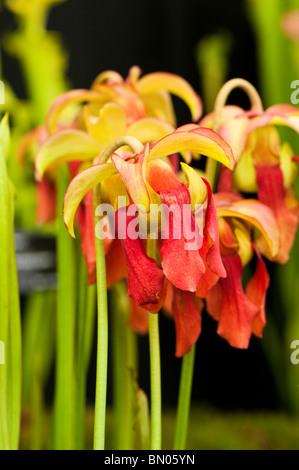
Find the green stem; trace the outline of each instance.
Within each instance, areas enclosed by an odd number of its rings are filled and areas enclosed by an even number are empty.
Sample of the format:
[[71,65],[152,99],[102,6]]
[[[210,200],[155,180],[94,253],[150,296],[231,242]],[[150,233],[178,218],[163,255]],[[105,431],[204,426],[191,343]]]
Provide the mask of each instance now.
[[60,168],[58,191],[58,216],[57,257],[58,284],[57,299],[57,352],[56,373],[55,396],[54,423],[54,448],[61,450],[71,450],[74,445],[74,379],[74,338],[76,311],[76,290],[77,288],[75,280],[76,266],[76,252],[74,240],[70,238],[64,226],[62,210],[62,204],[65,192],[69,183],[69,177],[66,165]]
[[215,99],[219,90],[225,81],[228,73],[229,60],[229,56],[231,52],[232,38],[228,30],[213,33],[203,37],[196,46],[196,56],[198,69],[202,84],[205,109],[207,113],[211,112],[213,110]]
[[10,224],[10,240],[11,246],[9,252],[9,283],[10,305],[9,332],[8,343],[8,398],[8,420],[10,436],[10,449],[17,450],[19,446],[19,439],[21,415],[21,400],[22,378],[22,345],[21,322],[19,294],[17,272],[16,263],[14,241],[13,195],[10,190],[11,215]]
[[[96,217],[94,216],[96,234],[95,238],[96,258],[97,280],[97,362],[96,381],[95,404],[94,431],[94,450],[105,450],[105,434],[106,412],[107,381],[108,359],[108,311],[107,300],[106,271],[104,245],[102,224],[101,220],[97,225],[96,230]],[[100,184],[93,189],[93,206],[94,214],[98,205],[101,203],[100,188]]]
[[288,39],[284,35],[280,26],[282,16],[287,6],[286,0],[251,0],[247,2],[248,12],[256,39],[258,68],[261,91],[266,107],[276,104],[289,102],[290,98],[290,84],[293,79],[290,72],[291,68]]
[[183,357],[182,364],[182,369],[180,381],[179,397],[178,406],[177,416],[175,437],[174,444],[174,450],[185,450],[188,426],[190,406],[192,390],[194,363],[196,347],[194,344],[189,352]]
[[94,334],[95,315],[96,309],[96,284],[91,284],[93,285],[88,285],[87,290],[87,301],[85,319],[85,331],[84,350],[85,370],[85,374],[87,374],[91,356]]
[[87,275],[84,257],[82,256],[80,244],[78,242],[78,253],[80,261],[80,271],[78,291],[79,293],[78,306],[76,359],[76,388],[75,386],[76,400],[75,427],[76,439],[76,449],[84,449],[86,397],[86,382],[90,358],[94,329],[96,290],[96,285],[88,285],[87,280]]
[[112,320],[112,338],[113,354],[112,358],[113,370],[113,398],[114,420],[114,449],[128,450],[132,449],[133,441],[133,388],[132,371],[137,371],[136,349],[137,349],[135,333],[128,327],[128,312],[130,305],[125,286],[122,281],[112,286],[110,291]]
[[18,46],[16,52],[19,60],[27,91],[30,98],[32,109],[33,124],[38,125],[44,121],[45,116],[50,104],[54,98],[67,89],[65,77],[66,59],[66,54],[58,40],[51,35],[47,30],[46,23],[49,12],[45,9],[33,12],[29,15],[20,15],[18,18],[19,26],[15,34]]
[[[161,387],[161,374],[160,351],[159,328],[159,317],[158,313],[149,313],[149,335],[150,357],[150,369],[151,391],[151,450],[161,450],[162,438],[162,410]],[[147,244],[147,255],[155,259],[155,253],[156,241],[154,240],[148,239]]]
[[149,412],[148,399],[144,391],[140,389],[137,382],[136,387],[136,405],[137,409],[136,426],[138,434],[139,440],[139,444],[140,450],[148,450],[150,446],[150,423]]
[[56,295],[56,291],[37,291],[28,295],[23,313],[23,346],[22,350],[23,368],[23,383],[22,390],[23,394],[22,401],[24,407],[30,410],[31,422],[30,434],[31,450],[40,450],[44,444],[43,440],[44,436],[41,432],[44,423],[45,413],[44,407],[45,403],[44,397],[45,389],[45,385],[49,377],[55,353],[55,327]]
[[84,428],[85,406],[86,379],[85,368],[85,359],[84,355],[85,347],[85,320],[87,296],[87,283],[85,261],[81,253],[80,242],[78,244],[79,271],[78,300],[76,342],[76,384],[75,388],[76,400],[76,412],[74,417],[75,421],[75,430],[76,450],[83,449],[84,441]]
[[149,313],[149,331],[150,353],[150,366],[151,388],[151,450],[161,450],[162,432],[162,416],[161,412],[162,408],[161,403],[161,374],[160,355],[159,332],[159,315],[154,313]]
[[0,363],[0,450],[8,450],[10,447],[9,437],[7,399],[8,399],[7,388],[7,357],[8,334],[9,312],[9,268],[8,253],[11,248],[9,244],[9,232],[8,228],[9,214],[9,197],[8,180],[6,170],[6,164],[3,152],[0,152],[0,182],[1,186],[0,197],[0,241],[1,245],[0,254],[1,276],[0,285],[0,330],[1,352],[3,346],[4,352],[4,364]]

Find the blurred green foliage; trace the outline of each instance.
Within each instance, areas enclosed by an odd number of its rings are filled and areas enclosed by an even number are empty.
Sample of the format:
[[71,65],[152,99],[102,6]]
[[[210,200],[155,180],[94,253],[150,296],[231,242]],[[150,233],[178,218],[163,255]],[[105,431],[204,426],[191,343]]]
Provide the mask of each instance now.
[[[186,450],[299,450],[299,418],[282,412],[269,412],[224,411],[213,408],[208,404],[202,404],[191,407],[190,419]],[[163,413],[163,423],[162,449],[167,450],[172,450],[176,416],[174,410],[165,409]],[[86,415],[85,424],[86,428],[85,449],[91,451],[93,443],[93,410],[89,409]],[[21,449],[28,448],[30,432],[30,416],[24,412],[21,445]],[[113,450],[113,429],[114,431],[112,410],[108,408],[107,419],[107,450]],[[43,445],[46,446],[49,429],[49,420],[46,420],[43,432]]]

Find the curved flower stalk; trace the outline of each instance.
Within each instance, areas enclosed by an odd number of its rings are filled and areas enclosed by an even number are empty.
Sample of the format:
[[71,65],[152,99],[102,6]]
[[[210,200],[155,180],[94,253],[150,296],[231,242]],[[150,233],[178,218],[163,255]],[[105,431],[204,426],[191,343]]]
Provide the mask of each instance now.
[[[122,270],[119,261],[117,274],[111,274],[112,280],[128,276],[128,294],[133,297],[138,305],[154,313],[160,310],[166,297],[167,283],[171,284],[175,292],[177,311],[177,345],[176,354],[180,356],[186,353],[198,338],[200,331],[200,316],[195,312],[197,307],[203,306],[196,299],[197,290],[208,291],[211,285],[221,276],[226,276],[219,254],[218,237],[218,223],[211,190],[207,181],[199,177],[195,171],[186,164],[182,164],[185,181],[181,182],[165,158],[177,152],[191,151],[196,154],[204,154],[219,161],[228,167],[233,168],[234,160],[230,147],[213,131],[191,124],[177,129],[154,144],[142,146],[142,150],[134,154],[121,155],[120,152],[111,154],[111,161],[94,165],[80,172],[72,181],[65,196],[64,207],[64,220],[70,235],[75,236],[74,223],[77,210],[82,200],[92,187],[105,183],[107,188],[112,187],[116,177],[122,182],[110,195],[112,206],[116,208],[115,221],[116,240],[111,243],[121,244],[124,255]],[[155,215],[159,204],[163,204],[164,212],[175,204],[179,215],[181,232],[177,238],[173,236],[173,229],[178,228],[177,221],[171,214],[165,228],[169,236],[162,238],[159,223],[149,232],[147,222],[144,231],[132,237],[129,230],[136,218],[137,208],[142,222]],[[195,205],[204,205],[204,226],[202,234],[196,232]],[[154,238],[159,265],[153,258],[148,256],[144,247],[144,239]],[[192,233],[185,235],[182,225],[183,207],[187,207]],[[106,261],[108,274],[113,262],[109,267],[109,251]],[[185,247],[192,241],[196,243],[189,249]],[[124,204],[119,206],[119,196],[122,196]],[[193,306],[191,310],[186,311],[186,305]],[[215,275],[215,279],[211,280],[210,271]],[[180,275],[183,267],[185,276]],[[116,253],[111,246],[111,254]]]
[[[219,220],[220,250],[223,263],[227,276],[218,280],[217,284],[208,292],[206,299],[208,312],[218,323],[217,333],[229,342],[231,346],[244,349],[248,348],[252,333],[261,338],[263,329],[266,323],[265,314],[265,302],[266,294],[269,284],[269,277],[265,264],[257,247],[260,239],[264,240],[268,247],[271,258],[277,255],[279,247],[279,228],[272,210],[255,199],[243,199],[238,193],[220,193],[215,194],[217,214]],[[255,272],[243,290],[243,270],[254,257],[256,264]]]
[[[294,194],[293,185],[296,174],[296,159],[288,143],[281,144],[277,126],[287,126],[299,133],[299,112],[297,108],[289,104],[273,105],[264,111],[259,100],[254,110],[246,111],[237,106],[224,106],[220,111],[218,133],[231,145],[237,163],[233,173],[221,168],[218,184],[218,191],[236,190],[246,194],[256,193],[258,199],[272,209],[278,221],[280,232],[280,246],[278,252],[272,260],[284,264],[289,258],[289,254],[293,245],[298,223],[298,217],[299,211],[298,202]],[[211,113],[202,119],[200,124],[204,126],[211,126],[215,117],[215,113]],[[259,248],[267,257],[271,257],[267,247],[264,243]],[[227,85],[229,92],[233,88]],[[237,80],[234,86],[239,86]]]

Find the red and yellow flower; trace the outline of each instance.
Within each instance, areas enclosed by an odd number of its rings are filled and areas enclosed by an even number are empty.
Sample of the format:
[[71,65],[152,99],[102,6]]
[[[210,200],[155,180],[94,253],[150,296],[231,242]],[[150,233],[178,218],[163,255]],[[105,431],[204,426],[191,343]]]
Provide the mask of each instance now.
[[[84,196],[95,186],[99,184],[104,186],[116,211],[116,220],[120,211],[126,215],[125,224],[116,227],[117,239],[112,242],[106,257],[108,279],[116,280],[127,277],[129,295],[134,298],[137,305],[154,313],[160,310],[164,302],[170,284],[174,294],[174,307],[177,336],[176,354],[181,357],[198,338],[201,330],[201,320],[200,313],[203,303],[197,295],[198,292],[207,292],[218,279],[226,275],[219,250],[218,219],[211,189],[207,181],[203,179],[188,164],[182,164],[184,179],[181,181],[169,163],[168,156],[178,152],[190,151],[196,154],[203,154],[219,161],[232,169],[234,160],[230,147],[213,131],[192,124],[179,128],[155,143],[143,145],[141,151],[134,154],[111,153],[111,161],[94,165],[80,172],[71,182],[65,197],[64,208],[64,219],[70,235],[75,236],[74,223],[76,212]],[[167,208],[175,204],[179,214],[179,223],[182,224],[183,211],[187,209],[191,224],[191,240],[181,229],[179,237],[174,237],[173,232],[177,219],[171,213],[167,223],[168,236],[164,239],[159,228],[158,239],[154,239],[155,249],[152,257],[147,254],[144,239],[152,236],[148,231],[145,237],[127,237],[129,226],[135,218],[135,211],[129,212],[136,207],[146,221],[161,203]],[[196,231],[195,209],[196,204],[204,206],[203,227],[203,234]],[[194,241],[192,237],[198,237],[198,243],[190,249],[186,249],[187,242]],[[115,259],[121,241],[123,257],[118,257],[118,264]],[[118,206],[119,196],[124,196],[124,206]],[[112,266],[117,266],[117,273],[109,273]]]
[[[276,219],[271,209],[255,199],[243,199],[239,194],[225,193],[217,193],[215,197],[219,222],[220,250],[223,264],[227,274],[225,278],[220,278],[215,286],[209,290],[206,299],[207,311],[218,323],[217,333],[229,342],[231,346],[238,348],[248,348],[252,333],[261,338],[263,329],[266,323],[265,310],[266,293],[269,285],[269,276],[265,264],[257,247],[262,238],[267,245],[271,259],[275,257],[279,249],[279,230]],[[243,269],[255,258],[256,266],[254,274],[244,289]]]
[[[111,143],[125,135],[134,137],[143,143],[156,141],[175,130],[176,118],[171,95],[175,95],[183,100],[189,108],[193,120],[198,120],[201,115],[202,107],[201,100],[190,85],[182,78],[174,74],[159,72],[152,73],[140,77],[141,71],[137,66],[131,68],[128,77],[124,80],[116,71],[105,71],[98,76],[92,85],[91,89],[72,90],[56,97],[47,114],[45,125],[38,131],[38,135],[43,135],[43,140],[36,157],[35,167],[38,187],[45,190],[40,193],[39,204],[41,208],[48,207],[47,180],[52,168],[63,162],[69,162],[72,177],[84,167],[90,165]],[[81,205],[78,220],[81,228],[82,248],[86,261],[89,283],[93,283],[95,279],[95,258],[91,194],[87,194]],[[44,221],[47,214],[39,211],[40,216]],[[114,187],[119,183],[119,178],[114,177]],[[51,212],[51,218],[55,213],[55,207]],[[185,157],[190,159],[190,155],[186,152]],[[50,197],[53,192],[51,186]]]
[[[296,160],[290,147],[287,143],[281,144],[280,138],[277,126],[287,126],[299,133],[299,111],[295,106],[287,105],[274,105],[264,111],[245,111],[237,106],[225,106],[222,111],[221,124],[217,132],[230,144],[237,162],[233,173],[221,168],[218,190],[222,191],[235,190],[245,193],[257,193],[258,199],[272,209],[278,221],[280,232],[280,244],[278,252],[272,260],[277,262],[284,263],[288,260],[290,251],[292,247],[298,224],[299,205],[293,190],[293,184],[296,174]],[[211,126],[213,119],[213,113],[201,120],[201,125]],[[265,243],[258,248],[269,257],[270,254]]]

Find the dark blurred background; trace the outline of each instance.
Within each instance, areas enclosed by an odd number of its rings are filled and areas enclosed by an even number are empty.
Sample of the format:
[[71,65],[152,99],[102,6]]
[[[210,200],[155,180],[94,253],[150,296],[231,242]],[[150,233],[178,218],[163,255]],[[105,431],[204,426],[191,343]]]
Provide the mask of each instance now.
[[[257,74],[255,41],[246,10],[246,2],[238,0],[211,0],[207,1],[189,0],[158,0],[144,1],[132,0],[122,1],[70,0],[52,9],[49,19],[49,29],[60,33],[65,47],[69,54],[67,74],[73,88],[88,88],[98,73],[107,69],[116,70],[125,77],[132,65],[137,65],[146,73],[160,70],[176,73],[188,80],[201,96],[203,91],[201,71],[198,66],[197,55],[198,43],[208,35],[225,30],[232,39],[226,78],[242,77],[248,80],[259,89]],[[216,323],[203,313],[203,330],[197,346],[193,394],[194,400],[208,403],[224,409],[240,409],[275,408],[279,406],[271,372],[261,346],[261,340],[253,338],[248,350],[242,351],[232,348],[216,334]],[[160,315],[163,399],[166,405],[176,405],[181,361],[175,358],[175,331],[173,322]],[[26,96],[17,61],[3,53],[3,70],[7,79],[21,97]],[[139,376],[140,384],[149,394],[148,337],[140,337],[140,365]],[[190,119],[187,109],[175,100],[179,124],[186,122]],[[13,17],[6,11],[1,18],[1,31],[14,28]],[[95,355],[93,355],[89,377],[89,399],[93,399],[93,388],[95,372]],[[241,106],[247,106],[246,98],[236,92],[232,99]]]

